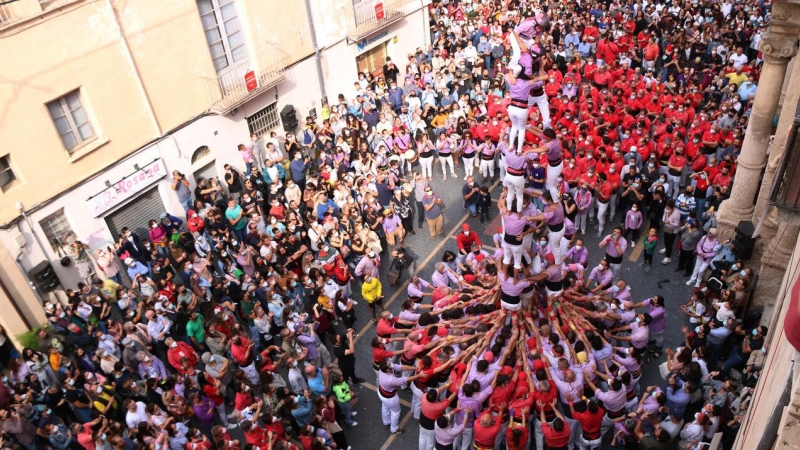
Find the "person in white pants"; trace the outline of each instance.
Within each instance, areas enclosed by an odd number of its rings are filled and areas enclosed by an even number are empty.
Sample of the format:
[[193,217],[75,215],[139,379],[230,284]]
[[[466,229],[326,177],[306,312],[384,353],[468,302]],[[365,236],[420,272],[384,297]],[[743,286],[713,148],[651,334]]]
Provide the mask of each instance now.
[[414,375],[410,377],[396,377],[393,372],[400,372],[404,368],[400,365],[393,365],[384,360],[380,366],[380,371],[378,383],[378,396],[382,404],[381,414],[383,424],[390,427],[391,434],[401,433],[406,430],[399,428],[399,422],[401,409],[398,388],[420,377],[419,375]]
[[479,147],[473,138],[471,132],[466,132],[459,147],[466,174],[465,179],[473,175],[476,162],[475,156],[478,154],[478,149]]
[[449,165],[452,177],[456,177],[453,158],[452,155],[453,150],[457,148],[457,145],[454,137],[446,137],[444,132],[441,132],[437,141],[436,146],[438,153],[443,175],[443,180],[447,181],[447,165]]
[[715,256],[717,251],[722,247],[716,237],[717,228],[710,228],[705,236],[701,238],[696,247],[696,251],[697,255],[696,260],[691,278],[687,281],[686,285],[689,286],[694,283],[696,288],[700,286],[704,273]]
[[417,149],[419,153],[419,165],[420,163],[422,177],[430,181],[432,181],[433,152],[435,148],[433,144],[426,133],[423,133],[420,140],[417,143]]
[[495,172],[495,147],[492,143],[489,137],[487,137],[484,143],[479,146],[478,150],[480,161],[480,165],[479,169],[481,174],[484,179],[489,179],[494,178]]

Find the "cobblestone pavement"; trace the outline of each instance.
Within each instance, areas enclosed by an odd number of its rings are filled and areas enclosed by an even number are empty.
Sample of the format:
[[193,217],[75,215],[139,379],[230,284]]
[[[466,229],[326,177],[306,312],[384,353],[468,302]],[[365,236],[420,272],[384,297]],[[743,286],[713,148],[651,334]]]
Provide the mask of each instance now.
[[[417,448],[419,426],[410,413],[411,391],[400,392],[402,408],[400,427],[406,429],[405,433],[392,435],[381,419],[381,404],[376,392],[375,379],[371,361],[371,340],[375,335],[375,329],[369,318],[369,311],[365,302],[360,301],[356,308],[357,321],[355,328],[360,333],[356,345],[357,375],[368,380],[357,391],[358,401],[352,410],[358,412],[357,418],[358,426],[345,429],[348,443],[354,450],[367,449],[381,450]],[[431,239],[426,224],[406,239],[407,248],[417,261],[417,269],[423,278],[429,281],[435,265],[445,250],[457,251],[455,237],[463,223],[468,223],[472,230],[481,233],[481,239],[486,250],[493,250],[492,235],[499,225],[498,212],[494,201],[490,224],[483,224],[476,218],[469,217],[462,205],[461,189],[465,182],[464,177],[442,181],[438,164],[434,168],[435,177],[432,183],[435,193],[443,199],[446,205],[444,227],[446,238]],[[679,326],[689,322],[678,309],[678,305],[686,301],[690,295],[692,289],[684,284],[688,279],[674,270],[677,265],[677,258],[669,265],[661,265],[658,252],[651,272],[647,273],[638,265],[642,260],[642,246],[640,241],[636,246],[629,245],[619,276],[631,286],[633,299],[637,302],[657,294],[665,297],[668,313],[665,346],[676,347],[682,343],[683,337]],[[389,287],[384,275],[388,265],[388,256],[384,255],[382,267],[382,278],[387,309],[397,315],[406,296],[407,278],[404,274],[398,287]],[[590,226],[583,238],[590,253],[589,266],[596,265],[605,253],[598,247],[597,229]],[[658,365],[666,359],[664,355],[658,360],[644,365],[642,385],[664,384],[659,377]],[[495,201],[500,195],[503,186],[497,181],[493,184],[492,194]],[[605,234],[614,228],[607,222]],[[481,180],[480,175],[476,175],[476,182]],[[456,173],[463,174],[463,168]],[[354,284],[354,291],[359,291]]]

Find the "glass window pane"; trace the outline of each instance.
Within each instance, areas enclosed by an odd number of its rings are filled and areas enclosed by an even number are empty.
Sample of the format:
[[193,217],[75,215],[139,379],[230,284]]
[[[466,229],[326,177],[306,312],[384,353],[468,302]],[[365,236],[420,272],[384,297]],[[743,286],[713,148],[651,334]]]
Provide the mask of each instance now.
[[198,0],[197,2],[199,10],[201,14],[204,14],[210,11],[213,11],[213,6],[211,0]]
[[11,170],[2,170],[4,171],[0,171],[0,186],[4,187],[15,180],[15,176]]
[[59,100],[48,103],[47,106],[51,116],[54,120],[64,115],[61,105]]
[[215,14],[212,12],[201,16],[201,21],[205,30],[208,30],[217,28],[217,22]]
[[218,58],[214,58],[213,63],[214,61],[215,70],[218,72],[227,67],[228,67],[229,63],[226,55]]
[[72,111],[72,115],[73,121],[76,126],[80,126],[88,122],[88,120],[82,107],[80,107]]
[[72,111],[76,109],[81,107],[80,97],[79,96],[77,92],[74,92],[69,94],[65,97],[65,99],[68,107],[70,111]]
[[73,149],[77,144],[77,142],[73,133],[69,132],[61,136],[62,140],[63,143],[66,149],[69,150]]
[[231,49],[243,46],[244,44],[243,33],[239,32],[236,32],[238,33],[228,35],[228,42],[229,46]]
[[60,135],[63,135],[71,131],[71,129],[70,125],[68,121],[65,117],[57,118],[54,122]]
[[234,16],[234,18],[225,21],[224,23],[225,33],[229,36],[241,30],[240,25],[238,18]]
[[233,61],[236,62],[241,61],[247,57],[246,47],[242,46],[231,50]]
[[82,140],[86,140],[90,139],[93,135],[93,131],[90,124],[86,123],[78,127],[78,131],[80,136]]
[[234,18],[237,16],[235,6],[235,4],[231,3],[229,4],[221,7],[221,13],[222,19],[223,21],[227,21],[232,18]]
[[210,29],[205,33],[206,35],[207,43],[210,45],[214,44],[220,41],[221,40],[221,36],[218,28],[214,27],[214,28]]
[[214,44],[209,47],[213,59],[219,58],[221,57],[225,57],[225,50],[223,45],[222,42],[217,42],[219,43]]

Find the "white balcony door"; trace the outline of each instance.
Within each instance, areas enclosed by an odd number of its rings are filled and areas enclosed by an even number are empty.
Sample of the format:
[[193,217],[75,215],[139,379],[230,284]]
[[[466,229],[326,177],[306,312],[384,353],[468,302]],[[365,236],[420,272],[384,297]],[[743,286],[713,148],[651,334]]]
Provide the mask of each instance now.
[[[241,69],[244,64],[235,64],[247,60],[248,56],[243,32],[241,28],[236,9],[235,0],[197,0],[200,15],[206,38],[215,69],[220,78],[221,83],[228,73],[232,71],[237,72],[242,71],[242,78],[246,70]],[[236,78],[240,78],[234,72],[230,77],[232,82]]]

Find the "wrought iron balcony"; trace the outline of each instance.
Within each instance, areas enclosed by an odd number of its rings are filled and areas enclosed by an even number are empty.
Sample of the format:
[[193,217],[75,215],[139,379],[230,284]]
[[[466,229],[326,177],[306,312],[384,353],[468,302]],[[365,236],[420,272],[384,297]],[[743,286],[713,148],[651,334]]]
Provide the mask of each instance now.
[[769,202],[778,208],[778,221],[800,224],[800,103],[798,103],[793,125],[786,144],[783,156],[770,193]]
[[278,48],[273,46],[270,50],[261,54],[236,63],[225,69],[216,77],[212,78],[204,77],[206,81],[210,100],[209,111],[219,114],[226,114],[246,102],[278,84],[284,80],[286,68],[289,62],[289,55]]
[[352,14],[348,14],[347,33],[348,40],[352,42],[357,42],[378,30],[400,20],[407,15],[413,4],[419,4],[419,0],[362,0],[352,6]]

